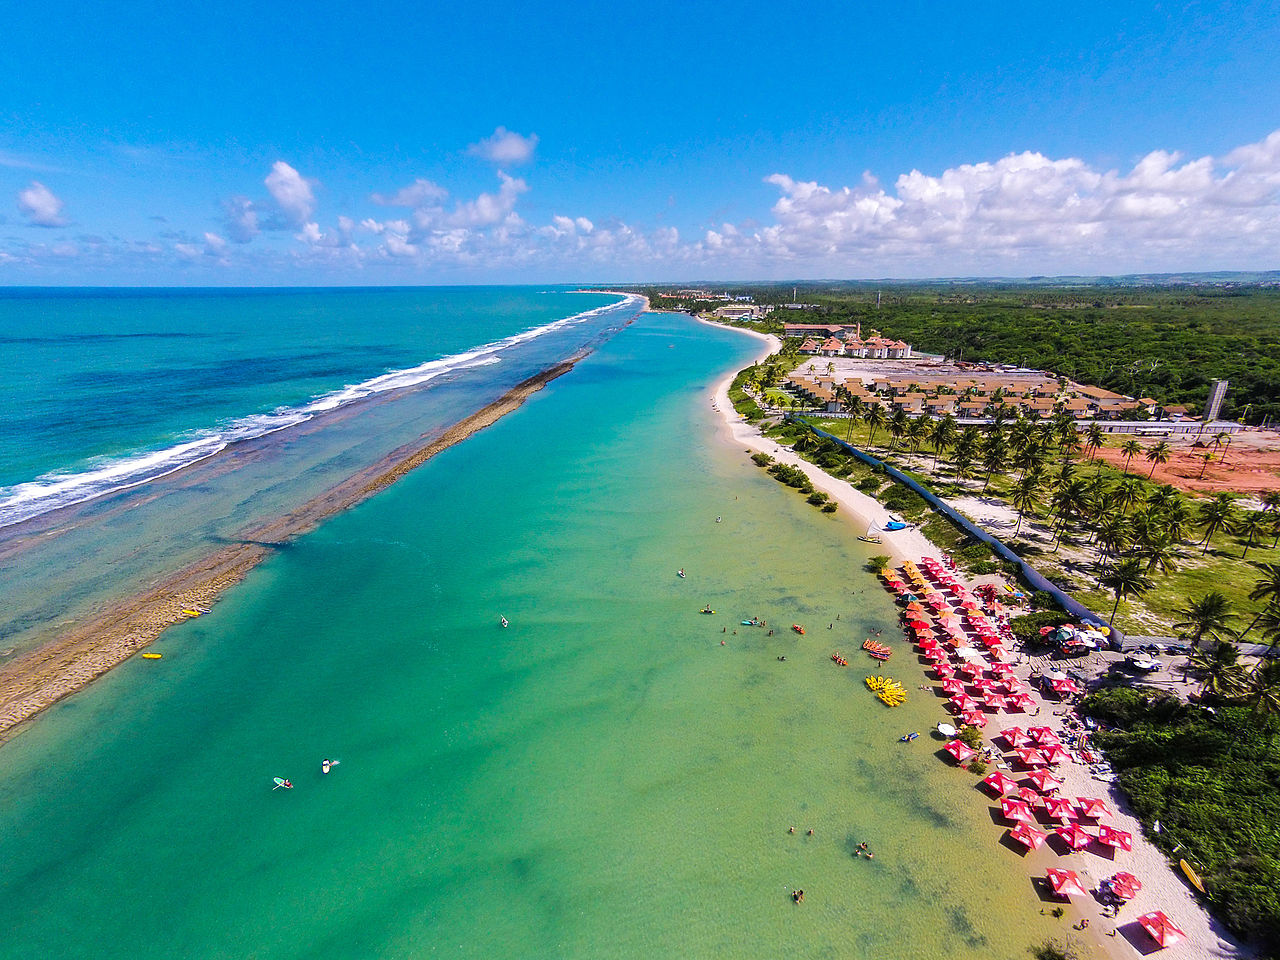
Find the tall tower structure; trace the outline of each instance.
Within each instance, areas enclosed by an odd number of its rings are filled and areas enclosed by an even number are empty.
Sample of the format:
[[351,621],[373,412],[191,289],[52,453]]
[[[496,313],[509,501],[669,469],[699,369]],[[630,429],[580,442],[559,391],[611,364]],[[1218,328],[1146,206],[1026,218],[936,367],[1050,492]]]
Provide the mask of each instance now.
[[1229,385],[1227,380],[1214,379],[1212,383],[1203,414],[1203,419],[1205,423],[1218,419],[1221,406]]

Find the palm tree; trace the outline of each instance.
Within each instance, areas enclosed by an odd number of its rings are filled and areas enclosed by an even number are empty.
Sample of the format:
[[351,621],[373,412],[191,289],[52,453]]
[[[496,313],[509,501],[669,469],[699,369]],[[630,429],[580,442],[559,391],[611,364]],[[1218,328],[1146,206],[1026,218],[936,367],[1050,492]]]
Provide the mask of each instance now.
[[879,403],[874,403],[869,406],[864,414],[864,418],[870,429],[870,433],[868,441],[868,447],[872,446],[874,442],[874,434],[878,428],[884,426],[886,419],[885,413],[883,408]]
[[1254,544],[1255,537],[1266,532],[1270,526],[1271,520],[1264,512],[1248,512],[1238,524],[1235,531],[1237,535],[1245,538],[1245,548],[1241,559],[1245,559],[1249,550]]
[[1262,574],[1261,578],[1256,581],[1253,589],[1248,596],[1251,601],[1259,601],[1263,603],[1263,609],[1240,634],[1241,639],[1248,634],[1260,621],[1266,612],[1273,607],[1280,608],[1280,564],[1274,563],[1265,563],[1257,565]]
[[1201,674],[1201,694],[1209,693],[1222,698],[1228,698],[1238,695],[1244,691],[1246,684],[1246,678],[1244,672],[1238,663],[1239,651],[1233,644],[1219,641],[1211,651],[1197,650],[1188,660],[1190,666]]
[[863,413],[864,403],[860,396],[852,395],[845,387],[846,403],[846,409],[849,415],[846,442],[851,442],[853,427],[856,421],[861,420]]
[[1168,463],[1171,457],[1172,450],[1168,442],[1162,440],[1148,449],[1144,458],[1153,464],[1149,473],[1149,480],[1153,477],[1154,471],[1157,465],[1162,465]]
[[1073,425],[1069,425],[1069,433],[1063,434],[1059,441],[1059,451],[1063,458],[1064,462],[1070,462],[1074,455],[1078,454],[1082,448],[1082,443]]
[[1207,553],[1211,537],[1219,531],[1230,533],[1234,531],[1238,514],[1237,508],[1229,494],[1221,493],[1211,500],[1201,503],[1198,513],[1198,521],[1205,530],[1203,554]]
[[1135,438],[1130,438],[1121,445],[1120,450],[1126,457],[1124,471],[1127,475],[1129,465],[1132,458],[1143,450],[1141,443]]
[[1001,431],[995,431],[988,435],[982,446],[981,461],[983,468],[988,472],[982,489],[984,493],[991,478],[995,472],[1004,472],[1008,467],[1008,446]]
[[1115,501],[1123,512],[1128,513],[1145,502],[1146,495],[1144,486],[1140,478],[1133,476],[1127,476],[1118,483],[1115,489]]
[[1228,631],[1230,623],[1236,616],[1227,597],[1219,591],[1210,591],[1200,598],[1192,600],[1174,612],[1183,619],[1173,624],[1174,629],[1180,631],[1179,636],[1185,636],[1197,649],[1205,635],[1221,641],[1221,634]]
[[1084,447],[1089,451],[1089,460],[1094,459],[1098,450],[1104,443],[1104,433],[1101,426],[1095,422],[1090,424],[1085,433]]
[[907,431],[907,437],[913,456],[918,455],[920,446],[926,441],[929,432],[930,422],[926,416],[920,416],[912,419]]
[[1280,714],[1280,661],[1259,661],[1249,679],[1246,701],[1256,717],[1274,717]]
[[1155,583],[1146,575],[1138,558],[1126,558],[1117,564],[1100,578],[1100,582],[1114,593],[1116,599],[1111,616],[1108,622],[1113,623],[1121,599],[1133,596],[1139,596],[1153,588]]
[[930,437],[930,442],[934,449],[934,456],[931,473],[935,471],[939,454],[953,443],[956,435],[956,426],[954,418],[949,414],[934,423]]
[[889,449],[892,450],[895,443],[905,435],[908,429],[909,424],[908,417],[904,409],[899,407],[895,412],[890,420],[887,428],[891,438]]
[[1035,477],[1025,476],[1018,480],[1013,489],[1010,497],[1012,505],[1019,511],[1017,524],[1013,538],[1017,539],[1025,512],[1036,505],[1040,486]]
[[1196,479],[1202,479],[1209,463],[1212,461],[1213,456],[1212,452],[1205,452],[1202,456],[1203,463],[1202,468]]

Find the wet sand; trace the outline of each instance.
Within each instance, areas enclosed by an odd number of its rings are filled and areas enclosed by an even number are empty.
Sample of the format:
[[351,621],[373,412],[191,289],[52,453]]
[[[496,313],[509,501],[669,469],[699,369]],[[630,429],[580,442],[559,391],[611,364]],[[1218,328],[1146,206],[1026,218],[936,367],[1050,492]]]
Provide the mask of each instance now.
[[380,491],[442,451],[490,425],[517,408],[549,382],[570,371],[585,354],[585,350],[525,380],[494,401],[435,436],[402,447],[291,512],[246,531],[240,539],[166,577],[152,587],[127,598],[66,629],[51,641],[0,666],[0,743],[12,736],[19,726],[49,706],[79,690],[156,640],[165,629],[208,609],[225,590],[240,581],[275,548]]

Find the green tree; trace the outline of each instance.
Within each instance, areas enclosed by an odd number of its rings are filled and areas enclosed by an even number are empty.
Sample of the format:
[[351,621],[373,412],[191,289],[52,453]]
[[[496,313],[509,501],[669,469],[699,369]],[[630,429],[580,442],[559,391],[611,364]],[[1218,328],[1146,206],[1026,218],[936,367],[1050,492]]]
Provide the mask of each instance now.
[[1235,531],[1237,535],[1245,539],[1245,547],[1241,559],[1245,559],[1250,548],[1254,545],[1254,541],[1257,536],[1266,534],[1271,524],[1271,519],[1265,513],[1254,511],[1246,514],[1238,524]]
[[1224,699],[1229,699],[1240,696],[1247,688],[1247,678],[1239,663],[1239,651],[1232,643],[1220,641],[1209,650],[1197,649],[1188,659],[1189,666],[1198,673],[1201,679],[1201,694],[1211,694]]
[[1104,443],[1104,433],[1101,426],[1095,422],[1090,424],[1085,433],[1085,439],[1084,446],[1088,451],[1090,460],[1094,459],[1097,452]]
[[1205,532],[1202,554],[1207,553],[1211,538],[1218,532],[1231,533],[1235,529],[1238,513],[1237,507],[1229,494],[1221,493],[1211,500],[1201,503],[1198,513],[1198,520]]
[[1189,601],[1175,611],[1175,615],[1183,618],[1173,624],[1174,629],[1179,631],[1179,635],[1189,640],[1193,646],[1198,647],[1206,636],[1219,640],[1229,630],[1230,622],[1236,618],[1236,614],[1232,611],[1229,599],[1219,591],[1210,591],[1203,596]]
[[868,444],[869,449],[874,443],[874,437],[877,429],[884,426],[886,422],[886,417],[884,409],[879,403],[871,403],[864,414],[864,418],[870,429]]
[[1129,438],[1121,444],[1120,451],[1126,457],[1123,470],[1127,475],[1130,462],[1132,458],[1143,450],[1142,444],[1135,438]]
[[954,441],[957,433],[955,419],[948,414],[934,423],[930,437],[930,442],[934,449],[934,456],[931,468],[931,473],[935,472],[938,458],[943,451],[949,448]]
[[1168,463],[1172,454],[1172,450],[1168,442],[1162,440],[1146,450],[1145,459],[1152,464],[1148,479],[1153,477],[1156,466]]
[[907,432],[909,425],[909,421],[906,412],[903,408],[899,407],[894,413],[889,422],[887,428],[891,438],[889,449],[892,450],[897,441],[901,440]]
[[1018,511],[1018,520],[1013,539],[1017,539],[1024,516],[1027,511],[1033,509],[1038,501],[1039,489],[1039,484],[1034,476],[1024,476],[1015,483],[1011,495],[1011,503]]
[[1112,591],[1116,599],[1108,622],[1113,623],[1121,599],[1140,596],[1154,587],[1154,582],[1148,577],[1138,558],[1126,558],[1115,565],[1101,577],[1101,584]]

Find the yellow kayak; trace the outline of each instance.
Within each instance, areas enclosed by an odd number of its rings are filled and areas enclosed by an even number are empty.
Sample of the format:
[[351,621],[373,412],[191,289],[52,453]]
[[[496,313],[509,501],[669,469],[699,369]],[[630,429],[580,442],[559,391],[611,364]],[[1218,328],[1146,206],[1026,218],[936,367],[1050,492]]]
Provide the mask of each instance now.
[[158,653],[143,653],[142,657],[146,659],[162,659],[162,654]]
[[183,609],[182,612],[184,614],[191,617],[197,617],[201,615],[201,611],[196,610],[192,609]]
[[1190,865],[1185,859],[1179,860],[1179,867],[1193,887],[1203,894],[1207,893],[1206,889],[1199,875]]

